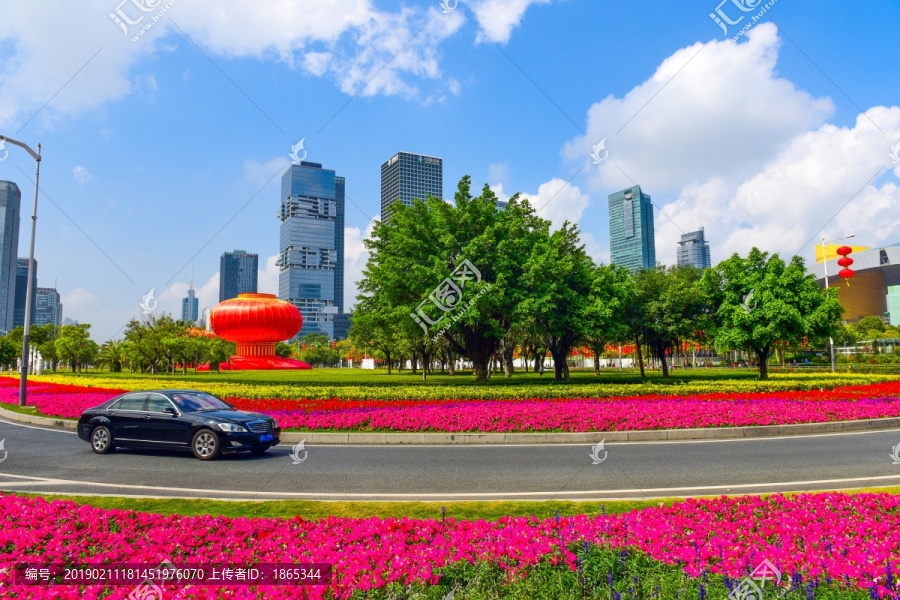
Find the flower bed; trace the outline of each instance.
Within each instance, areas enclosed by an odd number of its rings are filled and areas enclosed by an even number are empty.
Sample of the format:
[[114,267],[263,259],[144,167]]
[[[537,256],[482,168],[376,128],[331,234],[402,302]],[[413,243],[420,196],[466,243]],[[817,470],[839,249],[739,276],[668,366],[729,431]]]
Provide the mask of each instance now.
[[[900,381],[861,386],[850,386],[826,390],[769,393],[701,394],[681,397],[649,396],[593,399],[517,400],[407,400],[401,401],[301,400],[226,398],[238,408],[273,416],[283,429],[316,430],[420,432],[526,432],[543,431],[584,432],[773,425],[900,417]],[[99,404],[123,391],[40,383],[29,385],[27,401],[45,415],[77,419],[85,409]],[[18,388],[0,384],[0,403],[15,404],[18,400]]]
[[166,376],[147,378],[76,376],[65,374],[45,374],[36,379],[41,382],[71,384],[101,388],[140,390],[164,388],[183,389],[199,388],[217,396],[253,399],[292,399],[327,400],[332,399],[369,401],[428,400],[503,400],[595,398],[655,395],[676,396],[718,393],[726,386],[729,392],[744,393],[778,393],[790,391],[830,389],[839,386],[872,384],[897,380],[896,376],[876,374],[778,373],[765,382],[754,379],[730,380],[703,380],[686,382],[675,380],[671,383],[650,382],[640,383],[578,383],[554,384],[547,378],[543,384],[501,383],[480,386],[470,385],[471,380],[461,376],[457,385],[397,384],[385,376],[383,382],[361,385],[335,385],[314,381],[292,384],[250,383],[197,379],[177,379]]
[[[441,582],[446,572],[471,573],[458,565],[486,565],[502,570],[509,585],[544,567],[554,569],[557,579],[576,576],[585,589],[599,591],[614,579],[611,571],[592,560],[595,548],[640,552],[663,565],[674,565],[695,580],[676,579],[677,587],[699,587],[703,598],[708,574],[723,574],[731,587],[765,558],[784,574],[783,588],[809,582],[808,589],[837,580],[849,596],[852,589],[869,589],[878,598],[897,589],[892,574],[900,565],[900,498],[891,495],[826,493],[681,501],[673,505],[617,515],[584,515],[551,519],[508,517],[495,521],[328,518],[324,520],[163,516],[118,510],[105,510],[68,502],[0,496],[0,588],[19,598],[78,597],[124,599],[132,589],[64,586],[40,587],[13,585],[10,570],[18,563],[112,564],[131,563],[226,563],[247,566],[257,563],[332,563],[335,575],[330,587],[306,587],[307,597],[350,598],[355,592],[376,591],[398,586],[410,590]],[[296,589],[284,585],[262,588],[194,585],[190,589],[162,585],[164,594],[172,597],[299,598]],[[645,583],[636,575],[617,590],[659,583],[661,568],[644,569]],[[478,581],[455,581],[462,589]]]

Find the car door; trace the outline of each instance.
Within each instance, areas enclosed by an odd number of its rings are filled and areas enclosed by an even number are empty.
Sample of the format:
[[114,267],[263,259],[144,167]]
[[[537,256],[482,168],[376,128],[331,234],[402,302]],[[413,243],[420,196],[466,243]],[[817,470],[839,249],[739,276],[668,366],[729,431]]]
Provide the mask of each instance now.
[[[142,417],[142,433],[145,439],[154,443],[165,445],[189,444],[188,436],[190,424],[187,420],[182,418],[181,414],[174,405],[165,395],[157,393],[149,393]],[[176,415],[166,411],[166,409],[176,410]]]
[[108,411],[112,430],[113,438],[118,441],[141,441],[139,434],[141,427],[144,404],[147,397],[147,393],[132,393],[124,396]]

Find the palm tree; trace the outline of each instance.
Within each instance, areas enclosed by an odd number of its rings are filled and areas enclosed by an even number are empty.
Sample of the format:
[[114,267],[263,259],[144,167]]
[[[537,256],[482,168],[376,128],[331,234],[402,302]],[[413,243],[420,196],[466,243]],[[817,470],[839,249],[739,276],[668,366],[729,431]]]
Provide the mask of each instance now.
[[125,353],[125,349],[121,340],[108,340],[102,347],[95,362],[99,366],[108,368],[112,372],[121,372],[123,363],[126,361]]

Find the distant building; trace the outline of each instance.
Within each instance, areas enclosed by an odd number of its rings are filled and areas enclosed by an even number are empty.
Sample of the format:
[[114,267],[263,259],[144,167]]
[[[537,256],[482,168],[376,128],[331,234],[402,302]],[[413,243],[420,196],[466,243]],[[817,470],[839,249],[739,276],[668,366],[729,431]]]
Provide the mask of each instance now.
[[688,233],[681,236],[681,240],[678,244],[677,257],[677,264],[694,266],[699,269],[706,269],[712,267],[709,245],[705,238],[704,232],[704,228],[700,227],[698,231]]
[[848,285],[838,274],[843,267],[836,263],[841,258],[835,252],[839,245],[829,245],[823,255],[820,244],[817,249],[817,264],[807,266],[808,272],[815,275],[821,287],[825,286],[824,273],[827,266],[829,286],[837,289],[838,299],[843,307],[842,320],[846,322],[855,322],[864,317],[871,316],[882,318],[888,313],[890,324],[900,324],[900,260],[900,244],[873,248],[859,246],[855,246],[850,256],[854,261],[851,268],[855,273]]
[[220,278],[219,301],[235,298],[242,293],[258,293],[258,254],[249,254],[242,250],[235,250],[231,252],[222,253],[220,261]]
[[342,312],[343,302],[345,197],[345,179],[336,175],[334,170],[325,169],[318,163],[303,161],[291,166],[282,177],[280,217],[280,254],[277,264],[280,268],[278,297],[291,303],[299,309],[303,317],[303,327],[297,335],[301,337],[311,333],[321,333],[334,340],[334,318]]
[[496,206],[499,211],[502,211],[507,209],[508,203],[507,201],[501,201],[497,200],[499,201],[495,201]]
[[20,216],[21,193],[17,185],[12,181],[0,181],[0,331],[7,331],[13,328],[15,301],[17,262]]
[[39,326],[50,324],[59,326],[62,325],[62,314],[63,306],[60,300],[60,295],[56,288],[36,288],[36,306],[35,315],[33,319],[33,324]]
[[889,317],[889,324],[895,327],[900,325],[900,285],[887,286],[887,295],[886,299],[887,303],[887,309]]
[[[27,292],[29,265],[29,258],[17,258],[15,298],[13,321],[13,327],[24,326],[25,320]],[[32,275],[32,289],[37,289],[37,277],[38,263],[35,259]],[[33,293],[31,300],[31,319],[33,324],[36,310],[36,294]]]
[[182,299],[182,307],[181,320],[190,323],[196,323],[199,319],[199,305],[193,285],[193,274],[192,272],[187,297]]
[[389,218],[392,211],[391,206],[397,200],[410,207],[414,199],[426,201],[429,195],[438,198],[443,198],[443,167],[441,158],[404,152],[399,152],[381,165],[381,218],[383,222]]
[[70,318],[67,317],[63,319],[63,325],[79,325],[79,321],[78,320],[74,320]]
[[348,334],[351,323],[351,313],[343,313],[335,315],[334,320],[334,332],[333,339],[339,341],[343,340],[348,338]]
[[633,271],[655,268],[656,262],[653,206],[649,195],[642,192],[639,185],[608,195],[611,257],[611,263],[625,267]]

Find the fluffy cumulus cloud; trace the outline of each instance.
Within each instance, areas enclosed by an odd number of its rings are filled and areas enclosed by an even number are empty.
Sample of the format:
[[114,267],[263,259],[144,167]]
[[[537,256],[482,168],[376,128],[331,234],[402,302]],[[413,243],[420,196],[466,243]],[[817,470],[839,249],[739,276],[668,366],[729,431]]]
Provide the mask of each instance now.
[[476,16],[479,26],[484,33],[479,33],[477,40],[483,42],[486,35],[489,40],[501,44],[506,44],[510,39],[513,29],[520,24],[527,9],[533,4],[545,4],[551,0],[481,0],[472,3],[472,9]]
[[358,292],[356,284],[362,279],[362,272],[367,262],[369,254],[363,240],[370,238],[376,222],[381,218],[376,216],[362,231],[359,227],[345,227],[345,247],[344,298],[345,312],[350,311],[355,303]]
[[[6,0],[0,22],[0,125],[23,124],[40,111],[40,120],[77,115],[140,89],[154,90],[154,77],[132,74],[133,66],[159,52],[168,52],[184,41],[182,32],[213,57],[244,57],[284,62],[314,76],[333,76],[341,90],[352,95],[362,88],[361,95],[388,94],[416,95],[418,80],[440,79],[441,42],[459,30],[465,19],[460,11],[442,14],[439,6],[405,7],[392,11],[375,9],[372,0],[340,0],[306,3],[260,0],[250,3],[237,0],[220,0],[214,4],[180,1],[173,4],[159,0],[127,0],[118,5],[108,0],[82,0],[76,9],[61,0],[50,0],[38,11],[29,0]],[[451,90],[459,90],[455,80],[449,83]],[[38,110],[52,97],[52,102],[43,110]]]
[[[649,79],[620,98],[611,96],[593,105],[587,113],[587,135],[573,139],[562,148],[564,157],[586,165],[588,189],[602,195],[638,182],[654,199],[655,211],[657,260],[672,265],[680,233],[705,226],[715,261],[756,246],[785,254],[812,255],[812,245],[803,245],[824,225],[826,234],[855,230],[862,245],[896,242],[900,197],[896,183],[872,176],[894,168],[889,155],[893,143],[900,139],[900,107],[872,107],[850,127],[837,127],[826,122],[835,110],[829,98],[816,98],[777,75],[776,66],[781,42],[773,25],[764,24],[752,29],[744,42],[715,41],[682,49],[666,59]],[[609,159],[595,166],[589,156],[592,146],[605,138]],[[829,216],[838,215],[826,226]]]
[[527,199],[535,209],[540,217],[551,221],[554,230],[562,226],[565,221],[578,224],[584,211],[590,204],[590,198],[576,186],[569,183],[562,179],[555,178],[545,183],[541,184],[536,194],[522,194],[523,198]]

